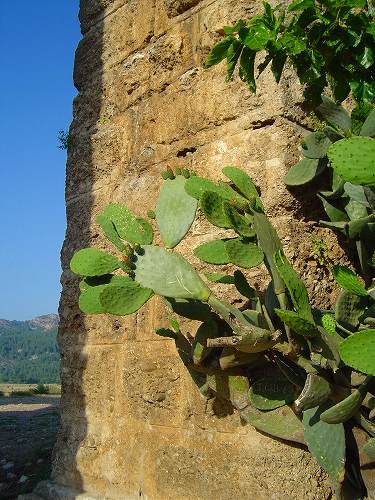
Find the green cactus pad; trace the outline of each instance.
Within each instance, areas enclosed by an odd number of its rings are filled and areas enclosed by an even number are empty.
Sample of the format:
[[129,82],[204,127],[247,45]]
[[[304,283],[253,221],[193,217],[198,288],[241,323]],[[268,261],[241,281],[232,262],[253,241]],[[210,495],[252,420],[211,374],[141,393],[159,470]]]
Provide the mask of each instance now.
[[120,261],[115,257],[103,251],[93,248],[85,248],[75,253],[70,263],[70,267],[73,272],[81,276],[99,276],[110,273],[120,267]]
[[190,319],[204,322],[211,313],[209,306],[197,300],[175,299],[169,297],[164,299],[165,301],[172,310],[174,312],[180,316]]
[[256,236],[255,230],[251,226],[251,221],[245,217],[240,214],[235,207],[228,202],[224,201],[223,205],[223,209],[226,216],[231,226],[235,231],[238,234],[245,237],[252,238]]
[[320,415],[320,419],[325,422],[331,424],[343,423],[350,419],[360,408],[365,397],[367,393],[367,384],[362,384],[359,388],[355,389],[350,395],[335,405],[334,405],[326,410]]
[[305,136],[301,144],[303,153],[306,158],[315,159],[320,159],[325,157],[329,148],[332,143],[324,132],[314,132]]
[[194,249],[194,254],[201,260],[208,263],[213,264],[226,264],[230,262],[230,259],[226,249],[225,240],[214,240],[203,244]]
[[245,366],[249,369],[250,368],[255,368],[259,366],[264,363],[264,357],[259,353],[244,353],[236,350],[230,347],[225,347],[222,352],[220,356],[219,363],[221,369],[224,370],[231,368],[237,368],[235,367]]
[[333,314],[328,314],[328,313],[322,315],[320,320],[321,326],[325,329],[328,334],[332,335],[336,335],[336,321]]
[[188,262],[180,255],[172,252],[160,247],[151,245],[146,245],[142,247],[142,255],[137,255],[135,274],[135,279],[142,287],[152,289],[156,294],[168,297],[206,301],[211,293],[210,289],[206,286],[198,274]]
[[112,221],[108,218],[102,214],[99,214],[96,218],[97,223],[100,225],[102,230],[105,235],[114,245],[122,253],[126,248],[124,243],[120,238]]
[[248,423],[260,431],[283,440],[304,444],[304,436],[302,423],[289,406],[283,406],[270,411],[263,412],[249,406],[241,412],[241,419]]
[[132,244],[140,244],[140,245],[152,243],[153,237],[153,232],[152,227],[149,222],[141,218],[137,218],[132,212],[123,205],[115,204],[111,204],[107,206],[102,215],[103,215],[112,221],[120,238],[125,240]]
[[203,194],[207,191],[215,192],[224,198],[226,198],[226,192],[225,188],[219,186],[213,182],[207,179],[198,176],[194,176],[189,178],[186,182],[185,187],[187,194],[196,199],[200,200]]
[[201,200],[201,208],[205,216],[210,223],[218,227],[223,228],[231,228],[232,226],[231,222],[228,217],[224,209],[224,198],[217,193],[212,191],[207,191],[202,194]]
[[251,200],[259,195],[258,194],[256,187],[250,177],[242,170],[235,167],[227,166],[222,169],[223,174],[230,179],[237,188],[247,199]]
[[272,276],[276,295],[284,292],[285,288],[284,282],[280,275],[274,262],[273,257],[276,251],[282,248],[282,245],[274,228],[265,214],[257,212],[254,212],[254,228],[256,232],[259,246],[264,252],[266,259],[266,264]]
[[100,285],[93,287],[89,287],[81,292],[79,298],[79,307],[81,311],[87,314],[98,314],[107,312],[103,306],[100,301],[100,293],[109,285]]
[[237,269],[234,273],[234,283],[236,288],[239,293],[245,297],[249,298],[248,299],[257,301],[258,300],[258,296],[255,289],[250,286],[246,278],[242,272],[238,270]]
[[248,399],[249,383],[248,378],[240,375],[230,375],[223,372],[208,377],[208,382],[211,389],[215,392],[218,397],[230,401],[234,407],[240,410],[245,408],[249,403]]
[[200,325],[195,335],[192,347],[192,355],[194,364],[199,365],[210,353],[213,349],[207,347],[207,338],[214,338],[218,336],[218,330],[217,325],[215,321],[211,320],[205,322]]
[[366,137],[353,137],[349,139],[343,139],[333,144],[329,149],[327,153],[333,169],[345,180],[353,184],[368,185],[375,185],[375,139]]
[[206,278],[210,281],[215,283],[228,284],[234,284],[235,282],[235,278],[231,275],[224,274],[218,273],[205,273]]
[[265,377],[254,382],[251,387],[249,393],[249,397],[251,402],[254,407],[260,410],[271,410],[293,402],[295,398],[294,390],[294,386],[284,378],[277,378]]
[[322,173],[326,166],[326,163],[317,159],[304,158],[290,169],[286,175],[283,179],[285,184],[288,186],[301,186],[306,184],[310,182],[315,178]]
[[312,373],[308,373],[306,379],[305,384],[301,393],[295,402],[296,409],[299,411],[304,411],[317,406],[325,402],[329,397],[331,393],[331,387],[329,383],[326,379],[321,376]]
[[365,311],[366,307],[367,299],[359,296],[345,290],[342,290],[337,299],[335,305],[335,320],[340,324],[346,328],[353,330],[357,327],[359,323],[359,319]]
[[368,456],[373,459],[375,459],[375,438],[370,438],[367,442],[363,447],[363,449]]
[[346,450],[345,443],[345,432],[343,424],[328,424],[320,420],[320,415],[329,407],[330,403],[326,403],[318,407],[309,409],[303,412],[304,437],[309,450],[319,464],[329,475],[334,485],[336,492],[340,491],[340,486],[344,479]]
[[366,297],[368,294],[365,288],[360,281],[356,274],[346,266],[337,265],[332,267],[332,273],[337,283],[344,289],[349,292],[359,296]]
[[115,315],[128,315],[135,312],[151,297],[153,293],[151,289],[144,288],[140,287],[137,283],[133,282],[133,286],[128,286],[108,285],[100,292],[100,301],[103,307],[106,312]]
[[275,265],[285,284],[288,290],[294,307],[299,316],[304,319],[313,324],[314,323],[312,313],[306,288],[302,280],[290,264],[282,251],[283,250],[278,250],[273,257]]
[[194,220],[198,203],[196,199],[188,195],[185,190],[186,178],[180,175],[173,180],[168,179],[164,181],[158,197],[156,208],[156,219],[159,229],[161,238],[166,247],[171,248],[175,247],[184,237],[190,228]]
[[373,109],[367,117],[361,129],[360,134],[362,136],[375,137],[375,109]]
[[303,336],[309,338],[314,337],[319,333],[314,323],[307,320],[302,317],[297,313],[293,311],[283,310],[279,309],[275,309],[276,314],[278,315],[281,320],[295,332]]
[[262,251],[258,246],[253,243],[245,242],[239,238],[228,240],[225,243],[225,247],[231,263],[244,268],[250,268],[255,267],[259,265],[263,262],[264,255]]
[[375,376],[375,329],[369,329],[357,332],[343,341],[340,346],[339,349],[340,356],[343,362],[356,370],[366,374]]
[[351,118],[347,111],[340,105],[335,103],[335,102],[326,96],[322,95],[322,103],[317,109],[322,116],[323,116],[324,120],[335,127],[337,127],[347,133],[351,128],[352,123]]

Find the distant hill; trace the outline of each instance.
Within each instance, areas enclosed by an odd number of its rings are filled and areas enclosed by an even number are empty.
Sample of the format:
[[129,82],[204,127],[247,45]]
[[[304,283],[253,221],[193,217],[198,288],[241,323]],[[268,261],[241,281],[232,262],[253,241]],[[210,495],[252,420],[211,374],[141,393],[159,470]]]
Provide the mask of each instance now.
[[60,358],[56,339],[58,323],[58,315],[54,314],[49,314],[26,321],[11,321],[0,318],[0,383],[59,383],[59,376]]

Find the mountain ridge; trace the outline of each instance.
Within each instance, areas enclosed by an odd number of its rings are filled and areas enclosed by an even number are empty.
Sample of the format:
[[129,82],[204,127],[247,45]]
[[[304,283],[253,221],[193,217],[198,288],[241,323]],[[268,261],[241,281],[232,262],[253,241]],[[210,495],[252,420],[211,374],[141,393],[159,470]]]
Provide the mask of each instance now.
[[48,331],[55,330],[58,326],[59,320],[59,316],[54,313],[38,316],[37,316],[29,320],[22,320],[24,321],[16,320],[8,320],[0,317],[0,329],[3,328],[12,329],[15,327],[27,327],[31,330],[38,328],[47,332]]

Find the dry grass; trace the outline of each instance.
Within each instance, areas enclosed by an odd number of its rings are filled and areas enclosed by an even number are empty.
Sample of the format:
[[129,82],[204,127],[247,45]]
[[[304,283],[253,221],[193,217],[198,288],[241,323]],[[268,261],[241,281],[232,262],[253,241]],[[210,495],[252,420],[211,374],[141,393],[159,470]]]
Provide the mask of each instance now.
[[[35,395],[34,391],[32,390],[36,389],[38,384],[0,384],[0,396],[4,396],[8,397],[12,395],[22,396],[22,395],[26,396]],[[48,387],[50,395],[54,395],[61,394],[61,385],[57,384],[42,384],[47,387]]]

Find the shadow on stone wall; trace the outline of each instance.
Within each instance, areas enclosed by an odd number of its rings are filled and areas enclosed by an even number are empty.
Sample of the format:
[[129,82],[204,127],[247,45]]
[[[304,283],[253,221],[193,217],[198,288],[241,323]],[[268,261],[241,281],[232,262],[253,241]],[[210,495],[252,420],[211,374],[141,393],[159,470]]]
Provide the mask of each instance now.
[[[93,154],[94,137],[98,130],[101,114],[103,67],[102,61],[103,29],[104,20],[102,3],[98,0],[80,0],[79,18],[83,37],[76,50],[74,72],[74,83],[78,91],[73,104],[73,121],[70,128],[70,133],[72,144],[68,152],[65,193],[66,204],[67,230],[61,254],[61,259],[63,272],[61,280],[63,289],[59,306],[60,322],[58,341],[60,346],[61,358],[62,395],[61,404],[61,424],[57,442],[55,447],[52,477],[57,489],[43,494],[50,498],[60,498],[58,485],[67,486],[79,492],[85,490],[79,464],[79,451],[83,443],[87,438],[87,421],[86,412],[88,389],[88,380],[84,381],[88,355],[84,352],[88,334],[84,316],[78,308],[79,280],[70,272],[69,263],[72,256],[75,251],[92,245],[96,235],[90,230],[94,203],[93,191],[95,170]],[[67,493],[60,492],[63,498]]]

